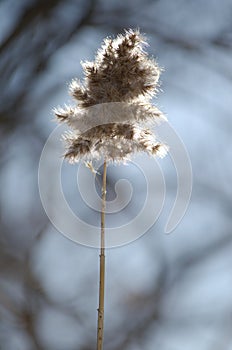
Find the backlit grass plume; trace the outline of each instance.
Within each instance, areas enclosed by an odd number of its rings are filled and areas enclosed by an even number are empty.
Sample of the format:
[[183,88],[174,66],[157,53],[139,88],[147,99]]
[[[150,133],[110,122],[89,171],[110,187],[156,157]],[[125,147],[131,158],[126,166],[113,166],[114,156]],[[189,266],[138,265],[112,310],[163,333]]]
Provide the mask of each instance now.
[[149,155],[163,157],[166,153],[167,147],[156,140],[154,135],[149,128],[147,122],[158,122],[165,118],[156,107],[151,104],[151,98],[158,90],[158,82],[160,74],[160,70],[155,60],[148,57],[144,49],[147,44],[143,36],[137,31],[129,30],[123,35],[119,35],[114,39],[106,38],[101,48],[97,53],[95,61],[82,63],[85,76],[83,82],[74,79],[70,85],[70,91],[76,102],[76,106],[66,106],[62,108],[55,109],[56,116],[60,122],[65,122],[74,130],[64,135],[67,147],[65,157],[74,162],[81,160],[88,161],[104,157],[107,161],[125,161],[133,154],[137,152],[145,152]]

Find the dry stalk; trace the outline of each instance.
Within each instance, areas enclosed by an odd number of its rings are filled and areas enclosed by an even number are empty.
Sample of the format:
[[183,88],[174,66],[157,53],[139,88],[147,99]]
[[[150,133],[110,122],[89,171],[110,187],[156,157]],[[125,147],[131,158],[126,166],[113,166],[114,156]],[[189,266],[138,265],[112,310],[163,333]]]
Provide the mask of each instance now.
[[98,316],[97,339],[97,350],[101,350],[103,349],[104,327],[104,307],[105,285],[105,219],[106,197],[106,177],[107,165],[105,160],[104,163],[103,170],[102,193],[102,197],[101,220],[101,235],[100,258],[100,263],[99,286],[99,299]]

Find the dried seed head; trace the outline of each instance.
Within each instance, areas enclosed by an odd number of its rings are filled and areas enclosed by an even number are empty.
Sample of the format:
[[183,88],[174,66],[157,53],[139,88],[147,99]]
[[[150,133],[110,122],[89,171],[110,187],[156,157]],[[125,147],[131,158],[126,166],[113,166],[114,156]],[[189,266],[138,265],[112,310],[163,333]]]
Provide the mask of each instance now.
[[151,96],[157,93],[160,70],[156,62],[148,56],[144,49],[146,42],[145,38],[137,31],[128,30],[124,35],[118,35],[115,39],[107,38],[98,52],[94,62],[86,62],[82,63],[85,76],[83,83],[77,80],[73,80],[70,85],[70,91],[77,102],[77,106],[61,108],[54,110],[58,120],[66,123],[72,127],[73,133],[66,134],[67,151],[65,157],[72,162],[82,160],[91,160],[95,158],[104,157],[109,161],[125,161],[131,154],[142,151],[154,156],[164,156],[168,148],[159,143],[145,124],[149,121],[158,122],[165,119],[162,113],[150,103]]

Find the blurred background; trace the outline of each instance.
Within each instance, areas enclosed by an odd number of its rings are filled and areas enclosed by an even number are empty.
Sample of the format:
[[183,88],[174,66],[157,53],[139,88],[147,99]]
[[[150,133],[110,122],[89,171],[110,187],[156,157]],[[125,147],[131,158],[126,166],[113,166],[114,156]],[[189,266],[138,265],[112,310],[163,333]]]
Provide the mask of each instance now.
[[[0,350],[95,350],[98,295],[98,250],[79,245],[67,239],[53,227],[45,213],[40,200],[37,177],[40,155],[47,138],[56,125],[52,120],[52,108],[72,101],[66,88],[73,77],[82,78],[80,60],[92,60],[104,37],[122,32],[124,28],[139,28],[146,34],[150,44],[148,50],[165,70],[162,75],[162,92],[154,102],[166,115],[188,150],[193,169],[193,190],[189,208],[181,223],[170,235],[164,235],[164,227],[176,193],[176,173],[169,156],[160,162],[164,172],[167,189],[165,206],[158,221],[144,236],[129,245],[107,250],[105,333],[105,350],[126,350],[232,350],[232,210],[231,164],[232,100],[232,0],[198,0],[192,1],[170,0],[45,0],[0,0],[0,121],[1,125],[0,138],[0,217],[1,221],[0,246]],[[78,165],[73,166],[65,164],[63,183],[69,202],[90,221],[99,220],[98,215],[85,206],[76,187],[76,176]],[[131,179],[135,193],[142,188],[144,179],[136,175],[131,164],[126,167],[109,167],[108,184],[113,193],[114,183],[127,173]],[[138,198],[132,198],[132,204],[123,215],[125,220],[136,215]],[[52,160],[48,171],[48,182],[52,182]]]

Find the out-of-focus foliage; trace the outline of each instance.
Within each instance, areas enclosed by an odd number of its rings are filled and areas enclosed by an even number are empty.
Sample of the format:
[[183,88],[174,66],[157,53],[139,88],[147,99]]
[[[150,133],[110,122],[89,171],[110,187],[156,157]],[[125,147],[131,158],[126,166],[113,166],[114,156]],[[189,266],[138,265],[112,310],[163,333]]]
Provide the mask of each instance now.
[[[232,4],[230,0],[195,1],[173,0],[142,1],[72,0],[23,1],[6,0],[0,2],[0,82],[1,100],[0,109],[1,137],[0,142],[1,186],[0,203],[1,217],[0,254],[0,349],[5,350],[75,350],[95,349],[98,266],[98,251],[78,245],[66,239],[52,227],[42,208],[37,182],[38,162],[44,144],[53,127],[51,109],[62,101],[68,101],[65,83],[75,76],[81,78],[80,60],[92,59],[97,48],[104,37],[122,32],[124,28],[139,28],[147,34],[150,44],[149,53],[158,57],[159,64],[165,68],[162,78],[164,92],[159,97],[159,104],[167,113],[170,121],[188,148],[193,167],[194,185],[189,209],[180,225],[170,236],[164,236],[163,231],[170,205],[175,196],[175,172],[168,158],[163,164],[167,186],[167,203],[157,224],[143,237],[130,245],[107,251],[106,329],[105,349],[116,350],[158,349],[183,350],[231,350],[232,276],[231,270],[232,254],[231,214],[232,210],[231,168],[232,52]],[[74,192],[76,170],[71,168],[64,185],[69,194]],[[109,170],[109,187],[121,176],[121,168]],[[88,208],[82,209],[77,190],[69,199],[88,217]],[[141,185],[139,179],[133,184],[138,197]],[[133,216],[136,206],[135,202],[127,214]],[[97,220],[95,213],[88,220]],[[133,178],[133,169],[128,165],[130,173]],[[48,168],[48,181],[52,179]]]

